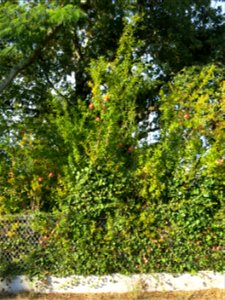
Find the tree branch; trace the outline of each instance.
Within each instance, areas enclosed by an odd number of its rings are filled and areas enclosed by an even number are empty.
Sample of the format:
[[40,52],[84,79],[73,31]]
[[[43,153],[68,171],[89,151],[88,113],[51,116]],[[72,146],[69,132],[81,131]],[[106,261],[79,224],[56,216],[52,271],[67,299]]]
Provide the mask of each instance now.
[[57,89],[56,89],[54,85],[50,79],[47,73],[44,69],[42,69],[44,74],[46,78],[46,80],[54,91],[55,91],[56,94],[67,101],[68,102],[72,104],[70,100]]
[[76,30],[74,32],[73,39],[73,43],[75,47],[76,53],[76,54],[78,61],[81,60],[83,60],[83,56],[80,45],[79,44],[79,40]]
[[25,59],[20,62],[10,70],[9,74],[6,77],[0,84],[0,93],[1,93],[9,86],[19,73],[20,73],[25,69],[34,63],[36,60],[40,55],[44,47],[45,48],[49,42],[55,35],[58,31],[61,26],[61,24],[57,26],[48,34],[47,35],[42,42],[34,51],[29,57]]

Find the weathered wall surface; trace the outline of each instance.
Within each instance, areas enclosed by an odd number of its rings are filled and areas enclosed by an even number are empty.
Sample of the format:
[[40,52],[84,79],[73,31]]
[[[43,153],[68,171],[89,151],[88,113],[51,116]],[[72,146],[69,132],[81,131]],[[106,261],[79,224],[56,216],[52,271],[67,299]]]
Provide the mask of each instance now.
[[31,281],[25,276],[18,276],[14,278],[5,280],[6,279],[0,279],[0,292],[7,292],[16,293],[24,291],[30,291],[46,293],[100,293],[113,292],[122,293],[136,290],[155,291],[175,291],[182,290],[186,291],[199,290],[214,288],[225,289],[225,273],[206,272],[200,272],[195,275],[187,274],[174,275],[165,273],[149,274],[126,276],[117,274],[106,276],[90,276],[86,277],[80,276],[72,276],[64,278],[51,277],[47,277],[43,280],[38,280],[38,279]]

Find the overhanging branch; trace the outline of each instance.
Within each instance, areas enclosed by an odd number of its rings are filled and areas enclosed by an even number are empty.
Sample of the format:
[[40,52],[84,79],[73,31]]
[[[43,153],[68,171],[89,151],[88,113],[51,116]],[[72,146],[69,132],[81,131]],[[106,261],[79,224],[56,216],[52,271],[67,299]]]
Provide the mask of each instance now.
[[47,35],[41,43],[28,58],[25,59],[20,62],[10,70],[9,74],[8,74],[3,82],[0,83],[0,93],[1,93],[9,86],[19,73],[20,73],[35,62],[37,60],[41,53],[44,47],[45,48],[48,44],[51,39],[52,41],[52,39],[58,31],[61,26],[62,25],[58,25]]

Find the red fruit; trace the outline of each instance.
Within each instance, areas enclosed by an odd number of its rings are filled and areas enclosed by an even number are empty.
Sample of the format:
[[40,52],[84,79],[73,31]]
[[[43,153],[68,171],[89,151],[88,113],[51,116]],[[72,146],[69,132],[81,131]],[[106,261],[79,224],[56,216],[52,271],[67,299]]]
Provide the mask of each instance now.
[[48,175],[49,179],[50,178],[54,177],[54,173],[52,172],[51,171]]
[[20,135],[23,137],[25,134],[25,130],[21,130]]
[[92,110],[94,109],[94,104],[92,103],[89,104],[89,109]]
[[105,95],[104,97],[104,101],[106,104],[109,100],[109,99],[108,95]]
[[190,115],[187,113],[184,115],[184,119],[188,120],[189,118],[190,120]]
[[201,126],[198,126],[197,130],[201,131],[204,130],[204,127],[200,125]]
[[43,177],[38,177],[38,182],[42,182],[43,181]]
[[134,147],[133,146],[129,146],[128,150],[128,154],[129,152],[130,154],[134,152]]
[[216,160],[216,162],[218,165],[222,165],[224,162],[225,161],[223,157],[222,159],[220,159]]

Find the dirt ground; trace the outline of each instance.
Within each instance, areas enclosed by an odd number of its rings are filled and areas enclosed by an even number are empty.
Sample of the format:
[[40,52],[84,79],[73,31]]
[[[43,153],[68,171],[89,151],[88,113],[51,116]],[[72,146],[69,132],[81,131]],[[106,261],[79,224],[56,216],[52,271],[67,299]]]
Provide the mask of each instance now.
[[210,289],[206,290],[191,292],[185,292],[181,291],[177,292],[134,292],[123,294],[114,294],[116,293],[110,294],[31,294],[33,293],[26,294],[12,295],[0,294],[0,299],[9,300],[53,300],[168,300],[166,299],[173,300],[225,300],[225,290],[217,289]]

